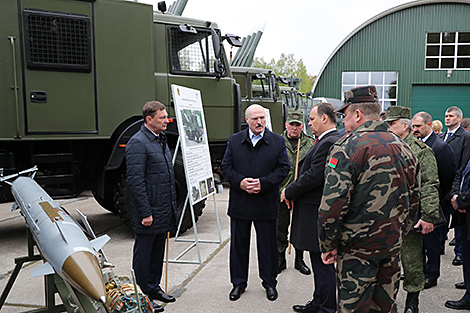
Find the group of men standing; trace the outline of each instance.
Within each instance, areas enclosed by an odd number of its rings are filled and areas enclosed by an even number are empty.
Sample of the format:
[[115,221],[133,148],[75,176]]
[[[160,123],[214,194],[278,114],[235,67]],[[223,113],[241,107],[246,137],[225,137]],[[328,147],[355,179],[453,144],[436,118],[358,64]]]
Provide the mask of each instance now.
[[[344,105],[335,111],[330,103],[315,104],[310,113],[308,123],[316,140],[303,133],[303,115],[290,111],[286,124],[286,131],[280,136],[267,129],[264,107],[252,105],[244,112],[248,128],[231,136],[221,166],[224,177],[230,184],[229,214],[231,227],[230,278],[232,284],[229,299],[236,302],[247,288],[251,229],[255,225],[259,273],[268,301],[277,300],[277,276],[286,266],[285,252],[290,241],[296,254],[294,267],[304,274],[311,274],[303,259],[303,251],[308,251],[314,275],[313,299],[304,305],[293,305],[295,312],[397,312],[396,299],[400,277],[400,255],[404,271],[404,289],[407,293],[405,313],[418,313],[419,291],[437,285],[441,255],[447,234],[450,213],[454,226],[461,226],[460,235],[456,230],[457,252],[460,243],[465,281],[455,286],[467,289],[462,300],[445,302],[448,308],[470,310],[470,246],[469,231],[470,219],[465,212],[470,206],[469,178],[470,174],[470,134],[460,127],[463,112],[454,106],[446,111],[446,132],[438,136],[431,129],[431,116],[425,112],[416,113],[412,119],[410,109],[398,106],[389,107],[385,121],[380,121],[380,107],[375,86],[352,88],[345,93]],[[160,102],[148,102],[143,109],[145,123],[126,147],[127,174],[131,191],[132,223],[135,234],[133,266],[138,284],[150,298],[171,303],[175,298],[163,292],[160,285],[165,234],[175,226],[175,200],[174,177],[170,154],[164,133],[168,120],[165,108]],[[341,137],[335,127],[337,113],[342,113],[346,134]],[[286,239],[291,224],[290,240]],[[443,227],[435,227],[442,220]]]

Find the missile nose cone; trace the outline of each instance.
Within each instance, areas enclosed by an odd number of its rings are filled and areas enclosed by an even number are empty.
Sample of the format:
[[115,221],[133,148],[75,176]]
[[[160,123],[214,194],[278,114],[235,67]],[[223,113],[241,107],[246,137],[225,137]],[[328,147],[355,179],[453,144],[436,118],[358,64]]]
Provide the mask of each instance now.
[[80,251],[72,254],[65,261],[62,268],[62,272],[68,283],[84,294],[97,301],[106,303],[106,294],[104,281],[98,261],[95,255],[89,252]]

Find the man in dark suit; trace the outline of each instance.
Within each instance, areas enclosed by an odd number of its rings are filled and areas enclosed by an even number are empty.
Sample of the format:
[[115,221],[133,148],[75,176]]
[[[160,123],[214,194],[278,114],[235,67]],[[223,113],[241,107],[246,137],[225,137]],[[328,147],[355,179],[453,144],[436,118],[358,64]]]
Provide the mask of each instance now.
[[[470,148],[470,134],[464,128],[460,126],[463,116],[461,109],[455,106],[447,108],[445,115],[445,125],[447,128],[446,132],[440,134],[439,137],[449,144],[453,151],[456,171],[463,166],[464,157],[468,152]],[[454,250],[455,256],[452,264],[457,266],[463,264],[462,255],[462,235],[461,226],[456,226],[454,230],[455,236],[455,245]],[[441,240],[442,248],[444,248],[445,241],[447,234],[447,232],[441,234]],[[445,199],[449,202],[451,199]]]
[[314,312],[331,313],[336,312],[336,277],[334,264],[325,265],[321,258],[321,253],[319,249],[317,224],[318,218],[318,209],[321,200],[324,183],[324,173],[327,156],[331,146],[340,138],[338,131],[335,129],[336,117],[333,106],[328,103],[319,103],[312,108],[309,118],[309,125],[316,139],[314,144],[300,164],[299,177],[285,188],[281,194],[281,201],[286,200],[288,207],[292,207],[295,201],[291,231],[291,243],[300,250],[309,250],[314,277],[314,290],[313,299],[305,305],[294,305],[293,310],[297,312]]
[[227,148],[221,166],[224,177],[230,184],[230,193],[228,213],[231,219],[230,274],[233,287],[228,298],[233,301],[237,300],[247,287],[250,244],[251,226],[253,223],[256,230],[259,274],[268,299],[272,301],[276,300],[278,295],[276,288],[277,283],[278,261],[276,226],[276,222],[278,215],[279,191],[279,184],[287,177],[290,167],[285,145],[285,140],[280,136],[266,129],[265,110],[259,105],[250,105],[246,111],[245,117],[249,128],[230,136]]
[[[412,122],[413,126],[412,130],[415,137],[420,139],[433,149],[437,161],[439,182],[439,204],[446,212],[448,201],[445,200],[445,196],[449,193],[452,186],[453,178],[455,173],[454,160],[454,155],[450,146],[439,138],[432,130],[432,118],[430,114],[426,112],[420,112],[414,115]],[[440,275],[440,256],[441,255],[439,226],[431,232],[423,236],[423,257],[425,280],[424,288],[428,289],[437,285],[437,280]]]
[[445,302],[445,306],[452,309],[463,310],[470,310],[470,239],[469,235],[470,223],[470,214],[468,214],[468,210],[470,210],[470,184],[469,180],[470,176],[470,155],[468,154],[464,156],[462,167],[456,172],[451,192],[451,203],[454,209],[462,215],[463,224],[462,225],[462,235],[463,267],[464,281],[463,286],[466,291],[464,295],[460,300],[454,301],[449,300]]

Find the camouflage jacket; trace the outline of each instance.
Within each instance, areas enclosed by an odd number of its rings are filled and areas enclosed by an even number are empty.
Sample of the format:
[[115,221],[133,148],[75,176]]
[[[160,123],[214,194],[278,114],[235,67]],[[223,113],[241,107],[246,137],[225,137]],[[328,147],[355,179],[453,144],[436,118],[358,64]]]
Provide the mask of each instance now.
[[421,175],[420,204],[421,219],[426,222],[433,223],[439,216],[439,183],[437,162],[432,149],[425,143],[415,138],[411,132],[403,139],[410,147],[412,151],[420,163]]
[[339,253],[346,252],[361,258],[381,258],[399,252],[403,236],[411,229],[410,212],[414,215],[419,205],[419,163],[409,147],[397,136],[392,133],[386,123],[377,121],[367,121],[352,132],[344,136],[333,146],[327,161],[325,183],[318,219],[320,251],[327,252],[337,248]]
[[[281,183],[279,188],[280,192],[286,187],[293,181],[294,181],[296,164],[297,152],[297,144],[293,147],[287,136],[287,131],[285,130],[281,136],[285,139],[285,143],[287,152],[289,159],[291,165],[289,173],[286,179]],[[300,138],[300,142],[299,163],[303,159],[314,143],[314,139],[308,135],[306,135],[302,130]]]

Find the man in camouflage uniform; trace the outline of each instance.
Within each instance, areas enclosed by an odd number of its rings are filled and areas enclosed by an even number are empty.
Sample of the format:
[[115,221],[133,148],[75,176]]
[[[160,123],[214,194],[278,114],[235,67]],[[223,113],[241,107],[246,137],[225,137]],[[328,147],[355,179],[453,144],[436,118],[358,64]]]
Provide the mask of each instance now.
[[396,312],[396,296],[398,291],[400,274],[399,255],[403,237],[411,229],[410,214],[415,214],[419,204],[419,163],[409,147],[397,136],[392,133],[386,122],[379,122],[380,106],[377,102],[377,92],[375,86],[367,86],[350,89],[345,94],[345,104],[337,111],[345,114],[343,123],[348,134],[341,138],[332,148],[329,155],[325,172],[325,184],[319,212],[319,240],[323,263],[328,264],[337,263],[339,312]]
[[[286,148],[291,166],[288,176],[281,184],[279,190],[281,191],[294,180],[295,176],[297,157],[297,153],[299,150],[299,156],[298,161],[299,163],[305,156],[313,144],[314,140],[303,132],[304,124],[303,122],[304,116],[302,112],[289,109],[287,121],[285,124],[286,129],[281,135],[285,140]],[[285,253],[288,246],[288,230],[290,222],[290,209],[288,209],[285,202],[280,202],[277,224],[277,237],[279,258],[278,261],[278,273],[287,268],[286,267],[286,258]],[[308,275],[312,272],[305,263],[303,259],[303,251],[295,248],[295,261],[294,268],[300,271],[303,274]]]
[[420,163],[421,173],[420,208],[419,215],[411,219],[417,222],[413,229],[404,238],[401,251],[401,260],[404,270],[404,278],[403,289],[407,291],[407,295],[404,313],[418,313],[419,297],[420,291],[424,289],[425,280],[423,266],[422,250],[423,248],[423,235],[434,231],[434,223],[439,215],[439,188],[438,169],[436,160],[433,150],[426,144],[420,140],[416,139],[412,132],[411,109],[399,106],[390,106],[387,111],[387,117],[385,120],[389,125],[392,131],[408,144]]

